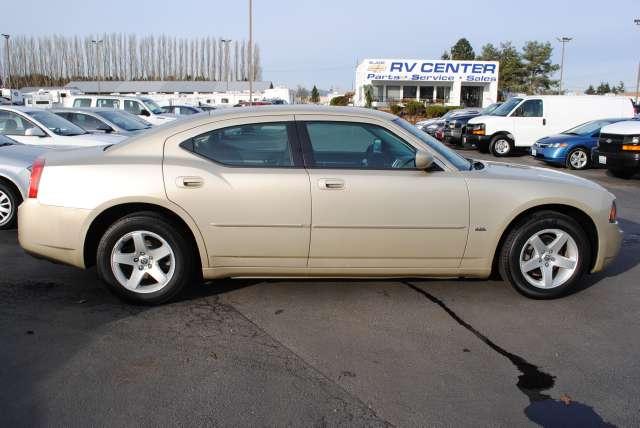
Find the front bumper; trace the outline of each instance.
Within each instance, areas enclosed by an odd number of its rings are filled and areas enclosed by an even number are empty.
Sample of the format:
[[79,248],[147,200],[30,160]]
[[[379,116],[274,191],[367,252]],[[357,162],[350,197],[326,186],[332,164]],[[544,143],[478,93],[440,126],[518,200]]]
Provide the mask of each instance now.
[[463,135],[462,134],[462,129],[460,128],[445,128],[444,131],[444,141],[448,143],[450,143],[457,144],[462,142]]
[[601,271],[613,261],[620,252],[623,236],[623,232],[619,227],[618,222],[612,223],[607,222],[602,224],[598,228],[599,241],[598,248],[598,255],[591,272],[594,273]]
[[540,147],[533,145],[530,150],[530,154],[537,159],[547,162],[551,163],[564,164],[566,160],[567,152],[566,148],[562,148]]
[[597,149],[594,149],[592,153],[593,159],[593,164],[611,169],[621,169],[640,170],[640,153],[634,152],[601,152]]
[[28,199],[19,206],[18,217],[19,226],[18,233],[19,243],[26,252],[38,257],[77,267],[84,268],[84,232],[83,228],[92,210],[43,205],[35,199]]
[[481,135],[464,134],[462,138],[462,144],[467,145],[475,145],[478,149],[483,150],[488,150],[491,139],[491,137],[486,135],[480,136]]

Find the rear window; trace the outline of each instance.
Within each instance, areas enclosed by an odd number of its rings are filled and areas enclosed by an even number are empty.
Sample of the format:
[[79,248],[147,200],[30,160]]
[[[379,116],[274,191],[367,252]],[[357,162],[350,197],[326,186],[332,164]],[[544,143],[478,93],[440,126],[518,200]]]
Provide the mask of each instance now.
[[73,107],[78,107],[82,108],[91,107],[91,99],[87,98],[78,98],[74,100]]

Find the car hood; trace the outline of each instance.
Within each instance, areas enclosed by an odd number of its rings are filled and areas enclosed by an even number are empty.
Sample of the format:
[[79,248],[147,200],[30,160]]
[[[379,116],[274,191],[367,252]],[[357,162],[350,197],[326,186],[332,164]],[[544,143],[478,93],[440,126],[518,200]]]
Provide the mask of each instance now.
[[562,185],[577,186],[599,191],[607,191],[603,187],[594,182],[571,174],[553,170],[553,169],[514,164],[490,161],[482,161],[485,166],[484,173],[493,177],[506,180],[519,181],[526,181],[541,185]]
[[536,143],[550,144],[555,143],[567,143],[572,144],[580,142],[589,142],[593,139],[589,136],[587,136],[564,134],[557,134],[545,137],[544,137],[536,141]]
[[126,139],[128,136],[124,135],[110,134],[94,134],[88,133],[86,134],[71,136],[56,136],[56,144],[62,145],[85,146],[105,145],[116,144]]
[[630,119],[627,121],[622,121],[607,125],[601,128],[601,133],[606,134],[629,135],[640,135],[640,120],[634,119]]

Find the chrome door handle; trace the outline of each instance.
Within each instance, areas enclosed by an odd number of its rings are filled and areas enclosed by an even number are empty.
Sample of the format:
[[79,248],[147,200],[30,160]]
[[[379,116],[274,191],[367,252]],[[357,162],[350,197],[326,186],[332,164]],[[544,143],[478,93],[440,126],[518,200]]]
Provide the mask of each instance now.
[[183,188],[198,188],[203,186],[204,182],[204,180],[200,177],[177,177],[176,182],[177,186]]
[[340,190],[345,188],[345,184],[344,180],[340,179],[328,178],[318,179],[318,184],[321,189],[326,190]]

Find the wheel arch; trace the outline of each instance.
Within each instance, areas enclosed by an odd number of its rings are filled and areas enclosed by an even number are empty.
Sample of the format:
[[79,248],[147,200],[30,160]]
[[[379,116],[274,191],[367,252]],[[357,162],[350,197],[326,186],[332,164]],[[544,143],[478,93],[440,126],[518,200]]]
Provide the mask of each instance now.
[[14,193],[20,200],[21,203],[23,200],[23,195],[20,189],[16,183],[11,179],[8,177],[4,175],[0,175],[0,183],[7,185]]
[[526,209],[517,214],[507,225],[501,233],[497,244],[494,249],[492,264],[491,275],[494,276],[498,274],[498,261],[501,249],[509,233],[529,216],[537,212],[544,211],[555,211],[569,216],[578,222],[585,231],[591,245],[591,250],[589,267],[589,271],[593,268],[596,262],[598,254],[598,233],[596,224],[590,216],[584,211],[573,206],[557,203],[551,203],[533,206]]
[[208,259],[204,242],[199,230],[190,217],[185,218],[186,214],[184,216],[165,206],[151,202],[124,202],[104,208],[100,213],[93,218],[87,228],[85,235],[83,247],[83,258],[85,267],[95,266],[97,249],[100,239],[111,225],[122,217],[138,212],[153,212],[162,215],[175,225],[187,238],[195,254],[199,256],[197,260],[200,270],[204,267],[208,267]]

